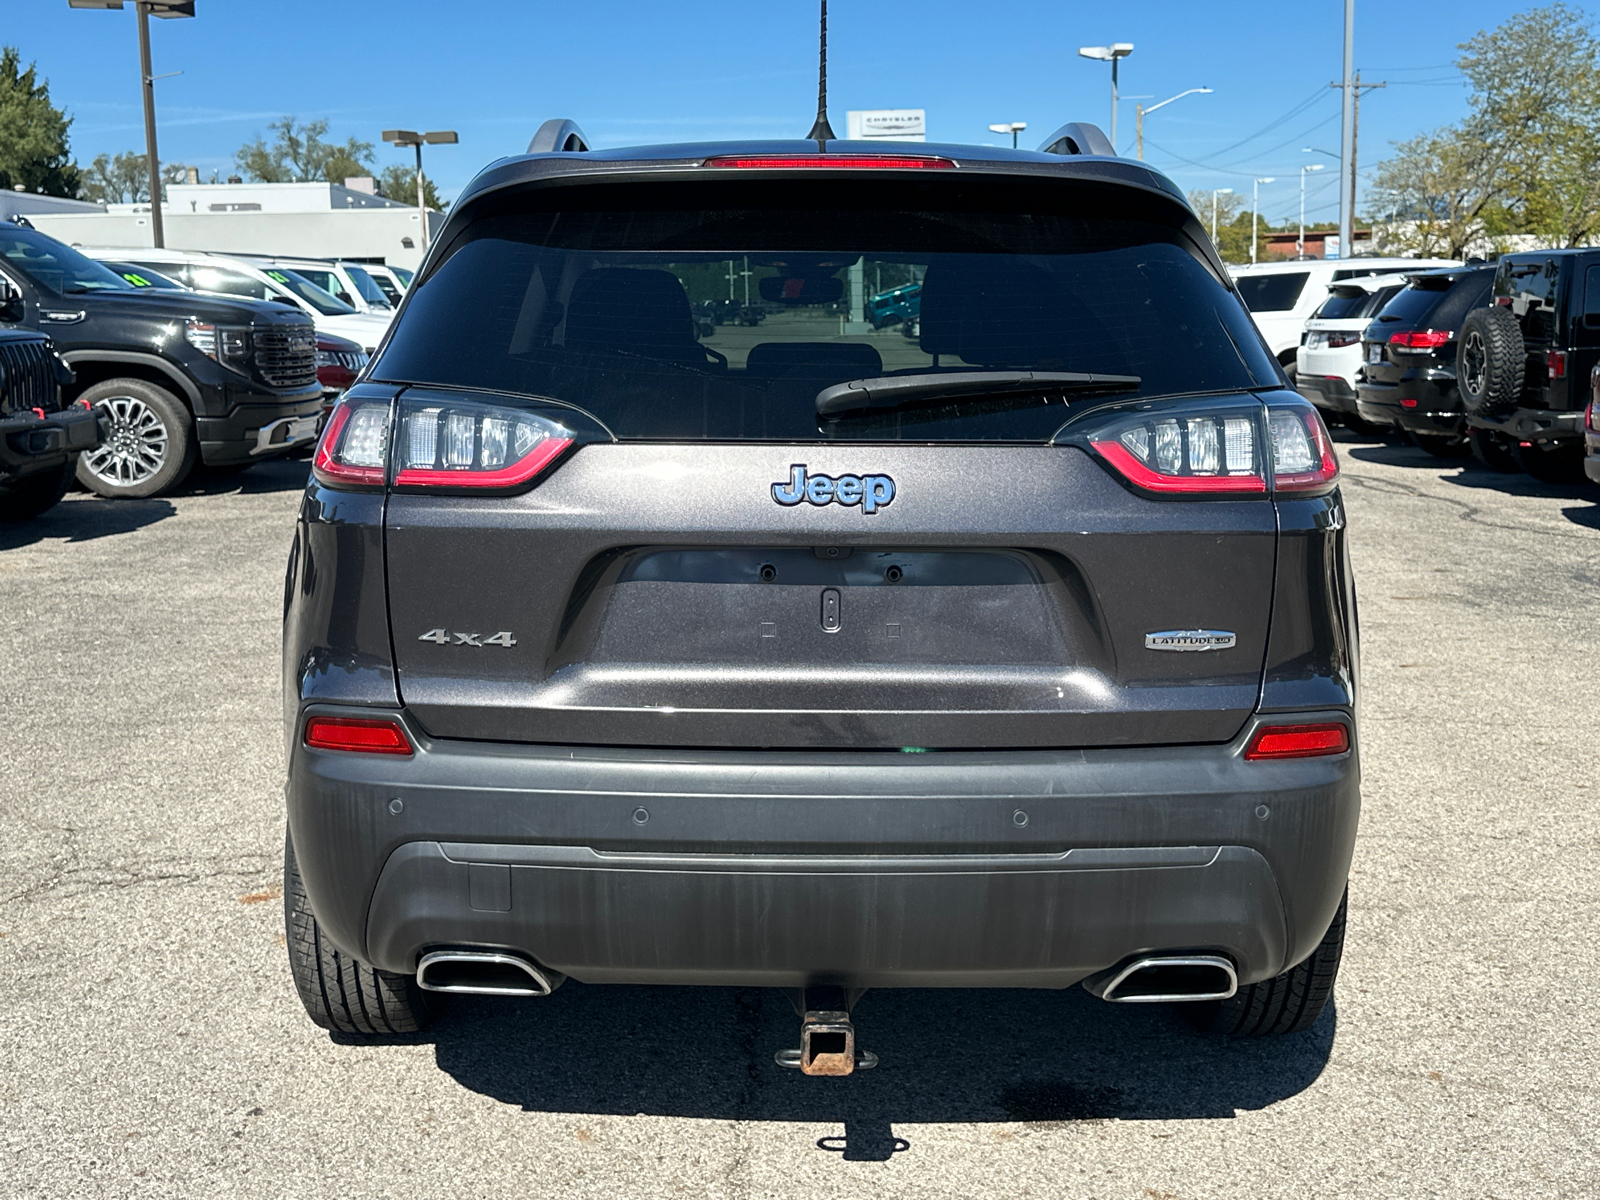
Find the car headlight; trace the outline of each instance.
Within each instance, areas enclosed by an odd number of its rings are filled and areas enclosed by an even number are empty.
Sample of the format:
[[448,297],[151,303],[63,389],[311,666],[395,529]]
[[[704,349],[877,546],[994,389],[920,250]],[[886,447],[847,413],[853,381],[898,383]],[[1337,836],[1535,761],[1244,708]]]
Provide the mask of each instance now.
[[251,352],[250,331],[246,328],[216,325],[191,318],[185,322],[185,338],[194,348],[223,365],[241,373],[247,373]]

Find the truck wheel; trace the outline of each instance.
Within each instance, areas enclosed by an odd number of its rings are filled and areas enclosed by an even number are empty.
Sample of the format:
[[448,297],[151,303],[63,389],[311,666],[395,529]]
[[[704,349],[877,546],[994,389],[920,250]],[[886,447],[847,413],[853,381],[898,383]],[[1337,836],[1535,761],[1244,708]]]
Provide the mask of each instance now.
[[1495,431],[1473,427],[1468,434],[1468,441],[1472,455],[1482,464],[1500,473],[1518,473],[1521,469],[1521,464],[1504,436]]
[[1472,310],[1463,320],[1458,341],[1457,376],[1464,406],[1469,413],[1487,417],[1502,416],[1516,407],[1520,400],[1525,383],[1526,349],[1519,321],[1508,308],[1495,306]]
[[1186,1006],[1198,1026],[1205,1031],[1239,1037],[1285,1034],[1306,1030],[1315,1023],[1330,1000],[1341,961],[1345,933],[1348,896],[1348,888],[1320,945],[1306,960],[1275,978],[1240,988],[1232,998],[1207,1004]]
[[300,998],[312,1022],[325,1029],[346,1033],[391,1035],[417,1032],[427,1024],[431,1013],[430,1002],[413,977],[379,970],[342,953],[327,941],[308,903],[290,839],[285,837],[284,903],[285,923],[290,970]]
[[1576,443],[1561,443],[1535,442],[1524,445],[1519,443],[1514,450],[1517,461],[1528,474],[1539,481],[1552,484],[1568,484],[1585,480],[1583,445]]
[[0,521],[12,521],[30,519],[41,515],[61,500],[73,479],[73,469],[70,460],[55,470],[42,472],[29,477],[8,488],[0,488]]
[[102,446],[80,454],[76,478],[97,495],[112,498],[143,498],[163,494],[180,484],[189,475],[198,454],[191,417],[182,403],[169,391],[140,379],[120,377],[91,386],[79,397],[111,418],[111,432]]

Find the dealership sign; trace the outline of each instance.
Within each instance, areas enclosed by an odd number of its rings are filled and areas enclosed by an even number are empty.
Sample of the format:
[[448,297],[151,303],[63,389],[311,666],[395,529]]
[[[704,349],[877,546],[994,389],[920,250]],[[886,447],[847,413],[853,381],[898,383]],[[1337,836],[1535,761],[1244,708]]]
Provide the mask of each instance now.
[[877,140],[926,141],[925,109],[902,109],[898,110],[865,110],[848,112],[848,138],[852,140]]

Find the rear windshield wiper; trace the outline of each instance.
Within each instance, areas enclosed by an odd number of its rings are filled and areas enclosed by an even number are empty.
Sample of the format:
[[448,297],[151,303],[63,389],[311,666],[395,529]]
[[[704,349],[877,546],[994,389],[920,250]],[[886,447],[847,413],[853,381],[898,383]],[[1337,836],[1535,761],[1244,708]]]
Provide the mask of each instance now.
[[1143,382],[1140,376],[1044,371],[994,370],[988,371],[938,372],[856,379],[831,386],[819,392],[814,403],[819,416],[864,409],[891,408],[951,397],[980,396],[1016,392],[1092,392],[1133,390]]

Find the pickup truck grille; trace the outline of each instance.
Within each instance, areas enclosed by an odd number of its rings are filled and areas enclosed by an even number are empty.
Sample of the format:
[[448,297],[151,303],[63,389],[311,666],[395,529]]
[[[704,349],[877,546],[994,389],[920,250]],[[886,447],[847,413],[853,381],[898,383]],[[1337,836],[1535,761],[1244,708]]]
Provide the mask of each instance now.
[[308,325],[301,327],[294,326],[259,328],[254,333],[256,367],[262,379],[270,385],[279,388],[310,388],[317,384],[315,336],[313,329]]
[[24,338],[0,337],[0,413],[9,414],[38,407],[52,413],[60,408],[59,383],[54,352],[48,340],[42,336]]

